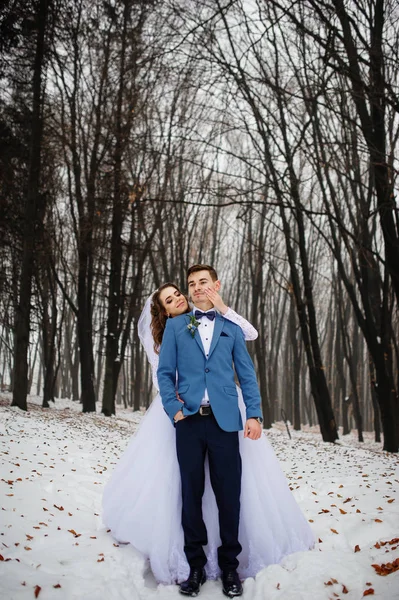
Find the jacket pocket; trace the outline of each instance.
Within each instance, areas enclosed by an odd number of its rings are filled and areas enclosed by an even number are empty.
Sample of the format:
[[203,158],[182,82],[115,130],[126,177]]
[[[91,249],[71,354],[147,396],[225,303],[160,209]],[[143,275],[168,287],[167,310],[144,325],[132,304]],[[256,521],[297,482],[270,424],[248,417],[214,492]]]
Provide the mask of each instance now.
[[230,386],[225,386],[224,389],[225,393],[229,394],[227,395],[232,395],[236,397],[238,396],[238,395],[236,387]]

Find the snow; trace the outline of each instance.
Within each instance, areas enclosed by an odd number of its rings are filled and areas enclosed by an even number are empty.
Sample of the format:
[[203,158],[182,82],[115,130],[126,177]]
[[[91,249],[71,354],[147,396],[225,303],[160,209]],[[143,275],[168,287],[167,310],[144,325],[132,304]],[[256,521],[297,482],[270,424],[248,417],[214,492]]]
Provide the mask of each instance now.
[[[139,423],[143,413],[120,410],[115,418],[106,418],[99,414],[82,414],[78,403],[60,399],[53,408],[40,409],[41,398],[29,397],[29,409],[26,413],[10,406],[10,396],[3,394],[0,398],[0,489],[1,493],[0,530],[0,598],[7,600],[33,599],[36,591],[40,600],[153,600],[181,600],[177,586],[157,586],[143,557],[129,545],[118,545],[101,523],[101,497],[103,488],[113,468]],[[363,445],[356,441],[356,432],[341,438],[337,444],[323,444],[316,428],[306,428],[301,432],[291,431],[292,441],[288,437],[283,423],[278,423],[267,434],[280,460],[296,499],[312,526],[317,542],[314,550],[290,555],[279,565],[271,565],[244,583],[244,600],[306,600],[361,599],[366,590],[372,589],[374,598],[390,600],[399,599],[399,571],[383,576],[378,575],[372,565],[392,562],[399,557],[399,542],[376,545],[399,537],[399,457],[383,452],[371,434],[366,433]],[[221,582],[208,581],[202,588],[200,596],[203,600],[222,600]]]

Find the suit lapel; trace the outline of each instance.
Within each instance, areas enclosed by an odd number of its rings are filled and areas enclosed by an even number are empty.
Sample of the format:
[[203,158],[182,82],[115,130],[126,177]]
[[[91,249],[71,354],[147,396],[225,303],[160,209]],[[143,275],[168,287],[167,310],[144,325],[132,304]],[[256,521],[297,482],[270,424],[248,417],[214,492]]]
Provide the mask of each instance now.
[[217,313],[216,312],[215,322],[212,340],[209,352],[208,359],[209,359],[218,341],[223,328],[224,323],[224,319]]
[[[194,339],[198,345],[205,357],[205,352],[201,339],[201,335],[200,337],[199,331],[196,331],[194,337]],[[186,319],[187,325],[188,325],[190,321],[190,317],[193,316],[193,313],[189,313],[186,315]]]

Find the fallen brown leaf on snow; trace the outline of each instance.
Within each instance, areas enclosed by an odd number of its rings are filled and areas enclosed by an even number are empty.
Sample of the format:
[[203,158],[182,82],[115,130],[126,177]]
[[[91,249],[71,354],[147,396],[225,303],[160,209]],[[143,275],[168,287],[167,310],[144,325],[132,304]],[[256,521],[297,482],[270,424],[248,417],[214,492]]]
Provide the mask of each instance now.
[[374,564],[371,565],[375,570],[378,575],[385,576],[399,570],[399,557],[392,562],[393,563],[388,563],[380,565]]
[[67,531],[74,535],[75,539],[76,538],[81,536],[81,534],[76,533],[76,531],[72,529],[71,529]]
[[378,550],[381,546],[385,546],[387,544],[391,545],[398,544],[399,542],[399,538],[394,538],[390,540],[377,542],[374,547],[376,547]]

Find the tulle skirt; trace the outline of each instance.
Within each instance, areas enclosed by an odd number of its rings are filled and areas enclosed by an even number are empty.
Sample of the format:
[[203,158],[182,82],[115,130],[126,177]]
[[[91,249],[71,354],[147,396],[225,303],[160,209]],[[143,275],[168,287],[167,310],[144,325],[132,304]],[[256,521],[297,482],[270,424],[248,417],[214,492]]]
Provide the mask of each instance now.
[[[175,430],[164,410],[158,393],[120,460],[104,490],[102,520],[117,541],[130,543],[148,559],[155,578],[159,583],[170,584],[185,580],[190,572],[183,549],[184,539],[181,523],[181,485],[175,445]],[[273,450],[265,435],[256,441],[245,438],[240,431],[240,450],[242,461],[242,482],[239,539],[243,549],[240,555],[238,572],[241,578],[253,577],[267,565],[279,563],[283,557],[294,552],[307,550],[313,547],[314,539],[311,529],[293,496]],[[206,463],[206,480],[203,501],[203,517],[208,531],[208,544],[204,549],[207,556],[206,572],[209,579],[215,579],[221,576],[217,561],[217,549],[220,544],[217,507],[209,476],[209,467]],[[245,423],[245,407],[239,390],[240,407]]]

